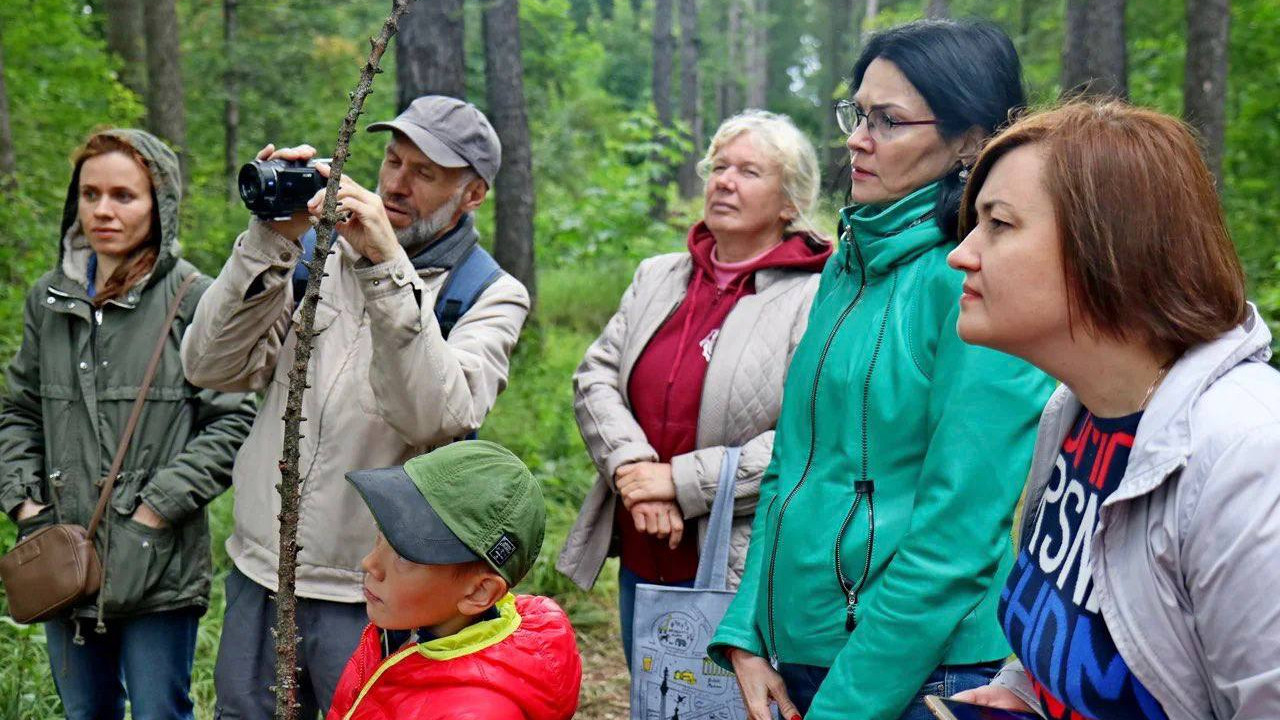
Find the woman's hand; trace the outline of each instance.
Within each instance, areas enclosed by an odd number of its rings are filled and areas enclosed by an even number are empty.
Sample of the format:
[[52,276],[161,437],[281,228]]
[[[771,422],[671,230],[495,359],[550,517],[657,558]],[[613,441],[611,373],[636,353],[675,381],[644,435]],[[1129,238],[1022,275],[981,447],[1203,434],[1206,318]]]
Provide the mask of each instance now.
[[733,667],[750,720],[771,720],[770,705],[772,701],[777,703],[781,716],[787,720],[800,720],[801,716],[793,702],[789,698],[782,677],[765,659],[739,648],[729,648],[726,654]]
[[163,529],[168,525],[167,521],[144,503],[139,503],[134,513],[131,518],[133,521],[153,529]]
[[1022,712],[1037,713],[1034,709],[1029,706],[1010,690],[996,686],[988,685],[956,694],[951,698],[958,701],[1000,709]]
[[673,550],[679,545],[684,533],[684,520],[678,506],[673,501],[646,501],[637,503],[629,509],[637,531],[661,538],[667,538],[669,548]]
[[648,501],[675,501],[676,491],[670,463],[638,462],[621,465],[615,473],[615,484],[626,508],[631,509],[636,503]]
[[25,499],[18,509],[15,518],[16,521],[23,521],[33,517],[49,506],[40,504],[30,499]]

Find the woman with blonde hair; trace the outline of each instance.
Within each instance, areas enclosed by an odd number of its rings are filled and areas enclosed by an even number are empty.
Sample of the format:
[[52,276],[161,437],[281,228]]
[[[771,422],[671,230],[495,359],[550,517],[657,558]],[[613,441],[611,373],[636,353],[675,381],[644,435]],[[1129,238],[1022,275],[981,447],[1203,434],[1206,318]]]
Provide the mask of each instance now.
[[716,493],[718,476],[727,446],[742,447],[734,491],[735,515],[731,540],[729,583],[738,586],[762,475],[770,458],[783,381],[791,353],[803,331],[819,273],[832,250],[809,221],[820,187],[816,154],[810,143],[787,117],[753,109],[723,122],[699,167],[705,179],[703,218],[688,232],[687,251],[658,256],[641,262],[619,308],[585,356],[574,377],[575,405],[579,427],[599,474],[562,551],[557,567],[583,589],[592,587],[609,553],[620,555],[620,607],[624,648],[629,664],[635,587],[639,582],[691,586],[697,570],[699,540]]

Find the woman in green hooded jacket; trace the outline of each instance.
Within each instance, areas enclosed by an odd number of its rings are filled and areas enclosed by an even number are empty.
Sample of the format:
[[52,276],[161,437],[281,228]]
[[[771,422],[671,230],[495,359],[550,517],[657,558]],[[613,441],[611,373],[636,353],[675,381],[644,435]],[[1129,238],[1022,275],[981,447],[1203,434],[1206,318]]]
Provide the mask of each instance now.
[[176,155],[155,137],[139,130],[107,130],[93,134],[76,154],[64,210],[57,266],[36,282],[26,299],[22,343],[7,372],[7,393],[0,404],[0,508],[17,522],[20,537],[56,521],[88,526],[151,356],[180,285],[193,273],[198,276],[167,333],[166,346],[94,541],[103,567],[102,587],[96,597],[45,625],[51,669],[67,718],[123,718],[127,696],[135,718],[191,718],[190,679],[198,621],[208,603],[211,569],[209,528],[204,506],[229,486],[233,459],[251,424],[254,410],[249,396],[199,390],[185,380],[179,355],[181,336],[210,280],[178,256],[178,216],[181,182]]
[[752,718],[764,720],[775,702],[785,718],[886,720],[928,718],[922,695],[947,695],[988,682],[1010,651],[994,616],[1001,582],[1011,563],[1011,517],[1028,468],[1037,419],[1053,386],[1051,379],[1018,359],[962,343],[955,332],[963,277],[945,264],[954,242],[963,179],[982,142],[1024,102],[1019,61],[1008,36],[988,24],[922,21],[891,29],[871,38],[853,70],[853,97],[836,105],[852,158],[852,205],[841,212],[839,248],[823,272],[806,333],[795,351],[786,382],[771,464],[764,478],[742,585],[709,648],[712,659],[735,672]]

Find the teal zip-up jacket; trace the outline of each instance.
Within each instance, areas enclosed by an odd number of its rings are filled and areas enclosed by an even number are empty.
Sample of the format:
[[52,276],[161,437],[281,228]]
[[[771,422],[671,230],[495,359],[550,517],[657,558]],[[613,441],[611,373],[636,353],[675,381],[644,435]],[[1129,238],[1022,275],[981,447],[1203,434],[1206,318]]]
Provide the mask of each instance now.
[[1011,518],[1028,470],[1037,419],[1055,383],[1027,363],[995,351],[965,344],[955,333],[963,275],[945,265],[951,244],[932,217],[938,189],[934,183],[887,207],[851,207],[842,211],[841,245],[824,270],[805,334],[795,351],[787,378],[771,463],[764,478],[742,585],[708,650],[728,670],[727,645],[782,662],[830,667],[805,720],[898,719],[937,665],[997,661],[1010,654],[996,617],[997,598],[1012,561]]

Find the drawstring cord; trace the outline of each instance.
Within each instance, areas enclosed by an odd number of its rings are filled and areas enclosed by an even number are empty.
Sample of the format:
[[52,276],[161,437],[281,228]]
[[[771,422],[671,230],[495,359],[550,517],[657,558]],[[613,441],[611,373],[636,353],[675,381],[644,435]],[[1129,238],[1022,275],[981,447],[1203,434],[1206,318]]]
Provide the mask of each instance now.
[[106,587],[108,580],[110,538],[112,523],[109,518],[105,518],[103,523],[104,529],[104,549],[101,562],[102,574],[101,583],[97,600],[97,621],[95,627],[95,633],[101,635],[107,632],[104,620],[104,614]]

